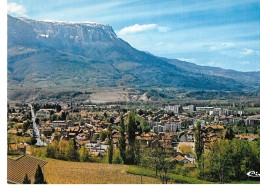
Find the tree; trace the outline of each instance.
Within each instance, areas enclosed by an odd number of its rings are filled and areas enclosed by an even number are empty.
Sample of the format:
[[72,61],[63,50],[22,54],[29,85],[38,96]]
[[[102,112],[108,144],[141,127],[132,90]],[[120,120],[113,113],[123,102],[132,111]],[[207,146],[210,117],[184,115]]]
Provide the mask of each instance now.
[[46,157],[53,158],[55,158],[55,153],[56,151],[53,145],[48,145],[46,148]]
[[196,126],[195,135],[195,152],[197,161],[200,162],[200,160],[204,150],[203,138],[201,128],[201,124],[199,121]]
[[122,164],[123,162],[122,158],[121,158],[119,149],[117,147],[114,151],[113,160],[113,164]]
[[79,151],[79,158],[81,162],[85,162],[89,160],[90,156],[89,150],[85,148],[87,147],[83,146],[82,146]]
[[61,114],[61,118],[60,116],[61,120],[66,120],[66,116],[67,116],[65,112],[62,112]]
[[40,118],[36,118],[35,121],[35,122],[38,126],[40,121],[39,119]]
[[234,139],[235,135],[233,129],[231,127],[230,125],[226,132],[225,137],[225,139],[231,140]]
[[57,104],[56,107],[56,112],[60,112],[61,110],[61,106]]
[[107,138],[109,133],[108,130],[104,129],[100,132],[99,137],[99,138],[102,142],[103,141]]
[[31,145],[35,145],[37,142],[37,138],[35,130],[33,128],[32,133],[33,131],[31,138]]
[[77,153],[75,141],[72,139],[70,140],[69,141],[65,149],[65,158],[70,161],[78,161],[78,153]]
[[35,184],[47,184],[47,182],[45,181],[43,173],[41,168],[39,164],[38,165],[38,166],[36,170],[35,177],[34,185]]
[[256,125],[254,125],[253,128],[253,134],[255,134],[256,136],[257,132],[258,128],[257,130],[258,126]]
[[30,121],[28,119],[27,122],[23,123],[23,132],[25,133],[28,129],[30,125]]
[[157,145],[152,148],[148,149],[147,149],[142,157],[142,161],[141,159],[142,164],[145,164],[145,166],[150,165],[154,169],[156,173],[156,178],[158,175],[160,179],[162,183],[163,184],[167,184],[167,183],[169,179],[168,174],[170,169],[171,171],[172,167],[173,169],[174,163],[168,160],[167,155],[164,149],[158,145]]
[[213,145],[211,149],[206,152],[203,156],[205,156],[203,159],[205,167],[205,174],[204,178],[207,180],[212,181],[223,183],[234,180],[243,180],[247,179],[246,173],[251,170],[255,170],[258,167],[260,167],[260,146],[255,142],[243,141],[245,140],[232,139],[234,140],[224,140],[216,141]]
[[23,184],[31,184],[31,180],[29,179],[27,174],[26,174],[23,181]]
[[126,157],[128,165],[129,164],[135,164],[135,153],[134,149],[135,143],[135,131],[137,130],[137,126],[134,114],[131,111],[128,115],[126,122],[127,124],[127,126],[128,140],[129,144],[126,153]]
[[139,141],[136,139],[135,138],[134,149],[134,156],[135,160],[134,158],[134,164],[139,165],[140,164],[141,156],[140,152],[141,148]]
[[113,126],[109,125],[108,130],[108,146],[109,144],[108,151],[108,160],[109,164],[112,164],[113,162],[113,142],[112,133],[112,129],[111,127]]
[[51,120],[52,121],[58,120],[57,119],[57,115],[56,114],[52,114],[50,118]]
[[140,118],[140,122],[141,132],[149,133],[148,132],[150,131],[150,127],[147,122],[148,121],[146,121],[142,118]]
[[120,117],[120,137],[118,142],[119,142],[118,146],[119,144],[120,155],[123,161],[123,163],[126,163],[126,140],[125,129],[125,125],[124,120],[122,114]]

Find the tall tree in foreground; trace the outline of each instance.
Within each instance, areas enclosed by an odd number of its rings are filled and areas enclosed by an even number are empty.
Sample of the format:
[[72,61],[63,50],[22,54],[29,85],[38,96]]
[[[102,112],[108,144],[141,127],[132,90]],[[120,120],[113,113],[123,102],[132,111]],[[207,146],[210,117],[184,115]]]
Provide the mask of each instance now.
[[120,132],[119,145],[120,155],[123,161],[123,163],[126,163],[126,136],[125,134],[126,130],[123,116],[122,114],[120,117]]
[[113,126],[109,125],[108,130],[108,143],[109,147],[108,148],[108,160],[109,164],[112,164],[113,160],[113,142],[112,133],[112,129],[111,127]]
[[35,177],[34,185],[35,184],[47,184],[47,182],[45,181],[43,173],[41,168],[39,164],[36,170]]
[[201,129],[201,123],[199,122],[197,122],[195,132],[195,151],[197,163],[200,171],[200,177],[204,178],[204,161],[203,157],[204,147],[203,137]]
[[201,124],[199,121],[196,125],[195,136],[195,152],[197,161],[200,162],[202,154],[203,154],[204,149],[203,138],[201,128]]
[[135,164],[135,132],[137,129],[137,124],[135,118],[135,116],[133,112],[129,112],[126,122],[127,126],[128,140],[129,145],[128,146],[126,156],[127,160],[127,164]]

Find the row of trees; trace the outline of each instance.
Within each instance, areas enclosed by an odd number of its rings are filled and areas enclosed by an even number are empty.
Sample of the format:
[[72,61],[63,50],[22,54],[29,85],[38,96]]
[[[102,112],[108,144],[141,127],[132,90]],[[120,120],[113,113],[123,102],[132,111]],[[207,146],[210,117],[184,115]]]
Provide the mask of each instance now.
[[[132,113],[134,112],[129,112],[129,113],[126,119],[126,124],[123,117],[124,116],[121,116],[120,127],[120,132],[119,145],[120,155],[122,159],[124,164],[136,164],[136,165],[140,163],[140,145],[138,141],[135,136],[135,132],[136,132],[140,129],[137,127],[140,127],[140,123],[137,118],[136,114]],[[128,136],[128,145],[126,145],[126,132]]]
[[[144,132],[148,132],[150,130],[148,124],[135,113],[133,112],[129,112],[127,117],[124,119],[123,115],[121,115],[120,120],[119,131],[120,135],[118,143],[119,154],[115,153],[117,149],[114,149],[112,135],[112,127],[110,126],[109,125],[108,130],[100,133],[100,138],[103,139],[106,137],[108,138],[108,161],[110,164],[114,162],[121,162],[124,164],[138,165],[140,162],[141,157],[140,152],[141,148],[139,142],[136,138],[136,132],[140,133]],[[127,143],[126,136],[128,136],[128,145]]]
[[88,149],[85,148],[85,146],[83,146],[79,149],[78,150],[74,140],[64,141],[66,140],[61,140],[58,142],[59,141],[54,141],[52,144],[47,146],[45,155],[46,157],[58,159],[70,161],[79,161],[84,162],[88,161],[90,157],[90,153]]

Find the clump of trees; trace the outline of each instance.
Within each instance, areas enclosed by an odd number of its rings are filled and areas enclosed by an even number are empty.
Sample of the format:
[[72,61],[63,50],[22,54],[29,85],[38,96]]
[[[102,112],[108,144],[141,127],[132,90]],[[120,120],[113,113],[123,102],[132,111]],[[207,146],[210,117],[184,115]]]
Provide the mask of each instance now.
[[166,153],[164,149],[157,143],[155,145],[149,148],[147,148],[143,151],[141,161],[141,165],[144,169],[145,168],[151,169],[155,171],[155,176],[160,178],[162,184],[167,184],[170,179],[169,177],[169,173],[171,173],[174,166],[175,166],[175,162],[170,159],[171,155]]
[[203,174],[203,178],[209,181],[213,181],[223,183],[234,180],[243,180],[247,179],[247,172],[254,170],[259,172],[260,162],[260,142],[252,142],[241,140],[236,139],[232,140],[222,140],[215,142],[210,150],[206,151],[203,155],[203,166],[200,167],[201,177]]
[[58,142],[59,141],[54,141],[52,144],[47,146],[45,156],[51,158],[64,160],[71,161],[78,161],[85,162],[90,160],[90,154],[89,150],[84,147],[86,146],[83,146],[80,148],[78,150],[74,140],[64,141],[66,140],[61,140]]

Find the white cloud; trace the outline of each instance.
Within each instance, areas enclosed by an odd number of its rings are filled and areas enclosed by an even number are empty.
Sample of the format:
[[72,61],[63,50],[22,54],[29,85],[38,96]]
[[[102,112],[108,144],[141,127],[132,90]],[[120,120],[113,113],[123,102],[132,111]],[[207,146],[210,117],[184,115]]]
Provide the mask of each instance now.
[[260,55],[260,51],[255,50],[247,48],[244,48],[242,52],[240,53],[245,56],[250,55],[254,55],[259,56]]
[[12,14],[16,16],[26,16],[26,12],[27,12],[25,7],[16,3],[8,3],[7,8],[7,10],[8,14]]
[[228,49],[235,47],[235,44],[231,42],[221,42],[223,43],[218,43],[213,45],[209,47],[209,50],[214,51]]
[[167,27],[163,27],[159,26],[156,24],[145,24],[139,25],[141,24],[137,24],[133,25],[125,27],[119,31],[119,35],[125,35],[131,33],[137,33],[146,31],[155,29],[159,31],[161,33],[165,33],[169,31],[169,28]]
[[175,58],[182,61],[193,63],[196,63],[196,59],[192,58]]
[[121,35],[124,35],[130,33],[136,33],[145,31],[157,28],[159,26],[156,24],[144,24],[142,25],[137,24],[133,25],[130,26],[126,27],[125,27],[119,31],[120,36]]

